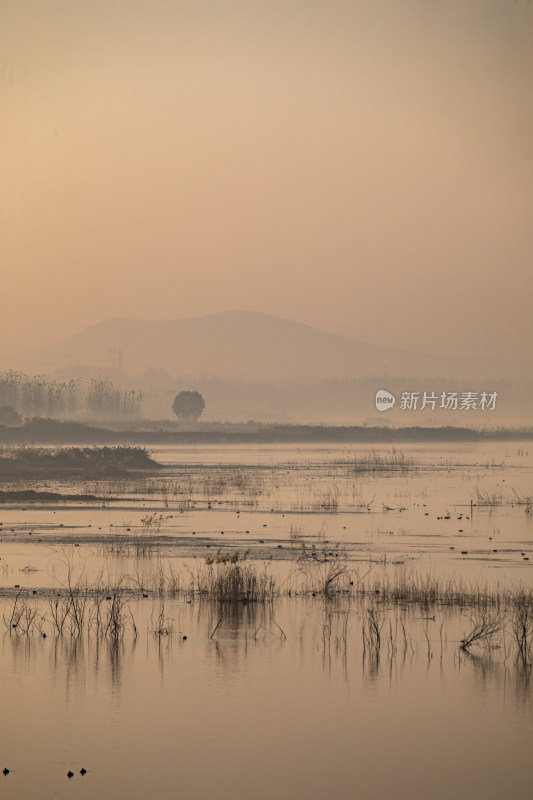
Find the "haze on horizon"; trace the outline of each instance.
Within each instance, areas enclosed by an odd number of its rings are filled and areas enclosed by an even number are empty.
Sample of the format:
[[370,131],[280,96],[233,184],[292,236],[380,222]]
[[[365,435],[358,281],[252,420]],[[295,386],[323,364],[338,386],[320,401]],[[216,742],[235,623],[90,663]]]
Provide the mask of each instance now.
[[266,312],[369,342],[427,352],[531,360],[533,282],[530,275],[533,251],[533,15],[529,0],[374,0],[244,2],[125,0],[74,4],[63,1],[10,3],[0,0],[2,125],[0,130],[2,183],[0,225],[1,353],[52,344],[106,318],[179,319],[239,308]]

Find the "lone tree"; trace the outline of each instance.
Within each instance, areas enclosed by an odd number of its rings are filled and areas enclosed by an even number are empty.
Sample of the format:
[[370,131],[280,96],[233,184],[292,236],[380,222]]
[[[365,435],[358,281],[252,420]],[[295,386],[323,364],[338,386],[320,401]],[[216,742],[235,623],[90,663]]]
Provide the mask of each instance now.
[[172,407],[173,411],[180,419],[196,421],[202,413],[205,407],[205,402],[203,397],[198,391],[181,391],[175,398]]

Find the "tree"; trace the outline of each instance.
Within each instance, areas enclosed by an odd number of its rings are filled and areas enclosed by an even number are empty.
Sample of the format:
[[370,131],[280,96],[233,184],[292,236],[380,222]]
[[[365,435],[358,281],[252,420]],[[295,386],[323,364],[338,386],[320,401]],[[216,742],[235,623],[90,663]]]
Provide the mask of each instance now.
[[181,391],[175,398],[172,407],[173,411],[180,419],[196,421],[202,413],[205,407],[205,402],[203,397],[198,391]]
[[21,415],[17,412],[13,406],[8,405],[0,406],[0,424],[11,426],[19,425],[22,421]]

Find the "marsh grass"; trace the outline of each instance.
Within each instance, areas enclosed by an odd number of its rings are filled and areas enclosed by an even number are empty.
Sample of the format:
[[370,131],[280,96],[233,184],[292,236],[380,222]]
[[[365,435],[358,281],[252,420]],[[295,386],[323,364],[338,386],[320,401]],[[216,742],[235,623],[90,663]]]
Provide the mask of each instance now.
[[220,603],[249,602],[265,602],[273,599],[276,595],[276,580],[264,570],[260,572],[255,569],[253,564],[236,561],[227,563],[207,565],[207,571],[203,577],[203,584],[200,589],[200,594],[216,600]]
[[489,490],[482,490],[477,486],[473,493],[473,497],[476,506],[496,507],[502,505],[504,502],[503,493],[499,490],[487,491]]
[[[69,560],[62,562],[62,581],[54,575],[54,587],[37,600],[27,590],[18,590],[9,609],[4,611],[3,622],[11,636],[49,634],[79,637],[84,635],[116,640],[122,638],[127,630],[137,632],[128,601],[142,597],[161,598],[161,609],[158,619],[153,619],[150,631],[157,636],[171,636],[173,626],[164,613],[164,598],[180,598],[189,601],[213,603],[222,618],[240,605],[273,603],[280,598],[303,597],[320,599],[330,609],[346,606],[364,614],[363,637],[365,649],[374,659],[385,645],[395,650],[398,632],[383,630],[384,614],[392,608],[414,608],[423,611],[422,619],[434,619],[438,608],[465,611],[472,616],[472,628],[460,639],[463,651],[480,644],[490,645],[498,641],[497,634],[510,630],[519,660],[524,666],[531,666],[533,659],[533,590],[514,586],[487,585],[464,582],[454,578],[441,579],[406,566],[393,569],[373,563],[361,570],[338,546],[315,543],[311,546],[301,542],[294,568],[285,580],[276,577],[269,562],[251,560],[248,553],[219,551],[205,560],[172,564],[169,559],[149,560],[138,564],[135,572],[106,579],[102,572],[89,582],[82,572],[76,577]],[[162,520],[158,518],[145,523],[148,530],[156,529]],[[402,622],[404,651],[409,644]],[[427,637],[427,656],[431,658],[431,643]],[[342,633],[336,646],[342,649]]]
[[405,455],[404,451],[393,448],[389,451],[385,452],[380,452],[373,450],[353,457],[349,459],[336,461],[335,463],[346,467],[349,472],[354,472],[358,473],[365,472],[398,471],[402,471],[413,469],[417,466],[412,458]]
[[301,540],[304,536],[304,527],[297,525],[291,521],[289,532],[289,537],[291,541],[297,541]]
[[173,620],[166,617],[164,603],[162,603],[155,621],[152,618],[152,627],[150,631],[154,638],[171,637],[174,631]]
[[533,495],[526,494],[517,492],[513,487],[513,494],[514,498],[513,503],[517,505],[524,505],[528,507],[533,507]]
[[[505,588],[498,586],[492,588],[486,585],[467,583],[454,578],[440,579],[428,574],[421,574],[411,569],[398,569],[392,577],[387,573],[377,576],[373,575],[369,580],[361,581],[358,586],[358,592],[363,596],[378,595],[381,602],[394,604],[403,603],[427,608],[433,605],[480,608],[492,607],[497,608],[509,606],[516,592],[513,588]],[[529,604],[533,602],[533,592],[527,594]]]
[[17,594],[8,615],[3,614],[3,621],[11,636],[30,635],[37,633],[45,637],[51,634],[79,637],[85,634],[117,640],[121,638],[129,627],[136,634],[135,622],[129,606],[125,581],[119,581],[115,586],[105,591],[91,587],[83,583],[72,583],[67,590],[48,599],[48,614],[41,612],[36,602]]
[[350,593],[354,585],[353,572],[342,551],[329,550],[323,547],[319,548],[314,546],[309,548],[302,547],[298,562],[304,585],[299,588],[308,593],[330,597],[337,595]]
[[130,535],[111,533],[111,527],[109,536],[99,547],[100,555],[125,558],[126,557],[145,558],[153,556],[157,548],[157,536],[161,533],[161,529],[168,519],[168,515],[157,512],[141,517],[141,526]]

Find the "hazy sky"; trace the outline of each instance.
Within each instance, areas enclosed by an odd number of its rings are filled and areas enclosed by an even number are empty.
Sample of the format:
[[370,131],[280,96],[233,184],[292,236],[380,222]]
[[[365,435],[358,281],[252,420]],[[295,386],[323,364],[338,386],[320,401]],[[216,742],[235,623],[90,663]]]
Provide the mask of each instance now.
[[90,324],[115,315],[153,319],[195,316],[235,308],[269,312],[381,344],[453,353],[531,356],[533,331],[533,10],[527,0],[147,0],[16,0],[0,0],[0,230],[1,352],[55,342]]

